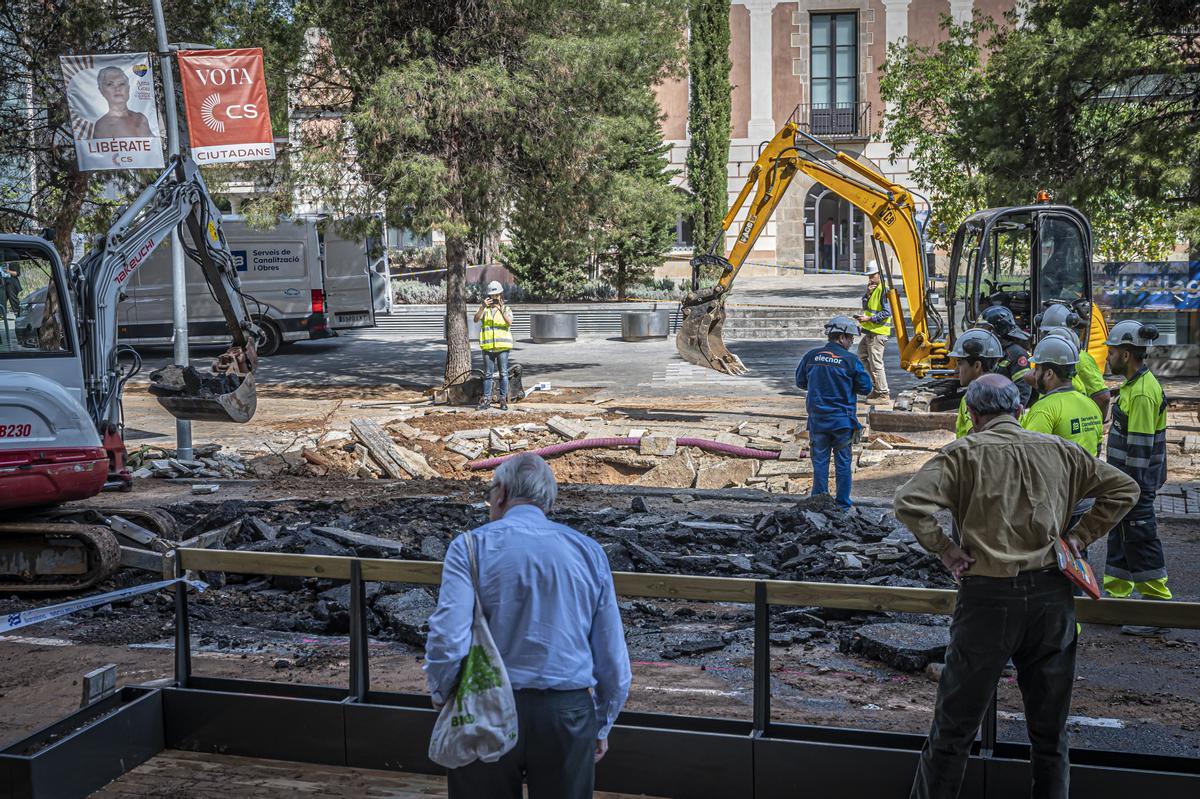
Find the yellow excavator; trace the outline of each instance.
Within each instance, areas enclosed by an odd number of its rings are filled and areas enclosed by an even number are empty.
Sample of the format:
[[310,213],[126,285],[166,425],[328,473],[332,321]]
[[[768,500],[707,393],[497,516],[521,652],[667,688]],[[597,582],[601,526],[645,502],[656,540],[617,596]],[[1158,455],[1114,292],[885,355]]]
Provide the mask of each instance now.
[[[1070,206],[1053,204],[1047,192],[1040,192],[1035,204],[981,210],[965,220],[955,235],[947,284],[947,321],[938,309],[939,296],[926,267],[923,228],[918,223],[917,199],[909,189],[891,181],[871,164],[831,147],[802,129],[795,113],[772,139],[764,143],[743,187],[722,221],[722,229],[707,251],[692,258],[694,277],[704,264],[722,268],[718,284],[699,290],[694,278],[693,290],[682,303],[683,321],[676,340],[678,352],[687,361],[736,376],[748,371],[736,354],[729,351],[722,338],[727,299],[739,270],[797,174],[804,173],[862,211],[871,221],[871,239],[895,329],[902,367],[917,377],[948,377],[954,374],[949,353],[956,335],[975,325],[985,307],[1000,305],[1010,308],[1021,327],[1033,333],[1038,312],[1055,303],[1066,305],[1091,323],[1086,335],[1086,348],[1103,364],[1107,326],[1099,308],[1092,301],[1091,228],[1085,216]],[[753,191],[753,196],[728,257],[719,254],[720,246]],[[893,275],[892,258],[898,265],[908,313],[904,313]]]

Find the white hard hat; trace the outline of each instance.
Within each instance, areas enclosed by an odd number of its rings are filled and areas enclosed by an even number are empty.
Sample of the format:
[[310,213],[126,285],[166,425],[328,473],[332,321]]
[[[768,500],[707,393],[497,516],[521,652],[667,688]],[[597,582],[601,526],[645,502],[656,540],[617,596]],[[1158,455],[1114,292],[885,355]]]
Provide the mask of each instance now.
[[1079,358],[1079,351],[1068,339],[1055,335],[1050,335],[1043,339],[1034,349],[1031,358],[1035,364],[1052,364],[1065,366],[1078,364]]
[[503,294],[503,287],[501,283],[493,280],[488,284],[486,293],[489,295]]
[[1062,326],[1053,327],[1049,326],[1043,326],[1041,330],[1044,337],[1056,336],[1064,339],[1070,342],[1079,350],[1080,343],[1078,335],[1068,327]]
[[947,354],[951,357],[961,359],[1000,359],[1003,355],[1003,346],[995,334],[988,330],[977,328],[973,328],[965,331],[955,340],[953,349]]
[[861,332],[857,322],[848,316],[842,315],[832,317],[825,325],[824,330],[827,335],[843,334],[847,335],[856,336]]
[[865,271],[865,275],[869,276],[880,272],[877,262],[873,260],[868,262]]
[[1109,336],[1105,343],[1112,348],[1126,344],[1138,347],[1146,347],[1151,346],[1161,336],[1156,326],[1145,324],[1133,319],[1127,319],[1117,323],[1109,332]]

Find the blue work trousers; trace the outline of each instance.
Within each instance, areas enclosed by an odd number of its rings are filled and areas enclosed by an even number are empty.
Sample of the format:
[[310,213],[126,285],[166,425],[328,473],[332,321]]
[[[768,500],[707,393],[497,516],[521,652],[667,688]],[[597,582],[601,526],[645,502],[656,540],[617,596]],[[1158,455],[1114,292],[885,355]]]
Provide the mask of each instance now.
[[836,500],[839,505],[847,508],[851,507],[852,457],[851,448],[854,436],[854,429],[846,429],[823,432],[809,431],[810,453],[813,470],[812,496],[828,494],[828,477],[831,450],[835,459],[836,487]]
[[499,370],[499,389],[501,398],[507,401],[509,389],[509,378],[508,371],[509,349],[499,351],[484,351],[483,355],[485,367],[482,395],[483,400],[490,402],[492,398],[493,379],[495,372]]

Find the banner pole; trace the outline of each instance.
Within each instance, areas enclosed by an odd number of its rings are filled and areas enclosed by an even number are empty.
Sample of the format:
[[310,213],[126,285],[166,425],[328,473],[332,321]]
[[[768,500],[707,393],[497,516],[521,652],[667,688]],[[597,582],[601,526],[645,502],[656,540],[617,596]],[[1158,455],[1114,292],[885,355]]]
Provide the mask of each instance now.
[[[189,364],[189,344],[187,314],[187,293],[184,254],[178,226],[171,231],[171,258],[174,362],[182,367]],[[171,159],[180,155],[180,136],[174,79],[161,0],[151,0],[155,28],[157,52],[160,62],[160,72],[163,84],[168,148],[168,155]],[[186,461],[192,458],[192,429],[190,420],[176,419],[177,457]]]

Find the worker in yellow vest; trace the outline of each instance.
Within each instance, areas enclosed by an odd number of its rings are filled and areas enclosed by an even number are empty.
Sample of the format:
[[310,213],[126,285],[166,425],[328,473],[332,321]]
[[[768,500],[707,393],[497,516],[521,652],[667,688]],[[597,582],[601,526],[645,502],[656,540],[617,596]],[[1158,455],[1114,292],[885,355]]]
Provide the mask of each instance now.
[[1085,343],[1087,336],[1088,320],[1071,308],[1061,303],[1054,303],[1035,317],[1035,325],[1045,336],[1049,330],[1057,328],[1069,333],[1067,339],[1072,340],[1079,352],[1079,361],[1072,384],[1077,391],[1093,400],[1099,409],[1102,417],[1106,415],[1112,397],[1102,375],[1103,371],[1088,351]]
[[508,357],[513,345],[511,329],[513,319],[511,310],[504,302],[502,285],[497,281],[490,281],[486,295],[473,319],[481,323],[480,336],[480,345],[483,355],[485,367],[482,396],[477,410],[485,410],[490,406],[494,375],[499,372],[499,408],[506,411],[509,387],[508,370]]
[[879,404],[891,400],[884,365],[885,344],[893,331],[890,322],[891,312],[884,300],[884,289],[882,285],[879,267],[875,261],[870,261],[865,272],[868,279],[867,287],[862,299],[863,313],[853,318],[861,324],[862,334],[858,349],[858,355],[870,375],[874,389],[866,398],[867,404]]

